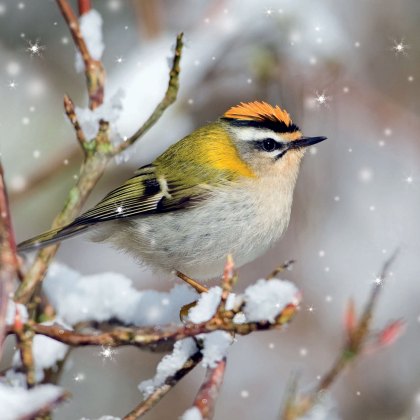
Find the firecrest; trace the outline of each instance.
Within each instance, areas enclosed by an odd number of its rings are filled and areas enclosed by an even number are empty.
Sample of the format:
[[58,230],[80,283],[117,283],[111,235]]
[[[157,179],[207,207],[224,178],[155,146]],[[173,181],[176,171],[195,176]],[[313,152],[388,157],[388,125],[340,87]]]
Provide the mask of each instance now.
[[137,170],[134,176],[108,194],[95,206],[81,215],[67,226],[44,233],[19,245],[19,251],[25,251],[45,246],[89,230],[94,241],[109,241],[115,246],[154,268],[166,271],[178,271],[190,277],[204,280],[220,275],[228,254],[232,255],[237,266],[250,262],[262,254],[280,238],[289,223],[294,189],[301,160],[307,147],[322,141],[327,137],[304,137],[286,111],[263,102],[251,102],[232,107],[218,120],[200,128],[171,146],[152,163]]

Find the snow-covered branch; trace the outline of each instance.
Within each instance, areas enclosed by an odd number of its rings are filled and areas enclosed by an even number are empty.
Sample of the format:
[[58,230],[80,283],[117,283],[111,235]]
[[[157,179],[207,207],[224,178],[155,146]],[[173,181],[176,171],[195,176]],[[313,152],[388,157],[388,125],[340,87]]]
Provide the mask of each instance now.
[[[91,140],[83,129],[83,124],[74,108],[73,104],[66,94],[65,99],[65,110],[76,132],[76,137],[86,153],[76,185],[70,190],[64,207],[54,220],[52,227],[57,228],[69,223],[79,214],[82,207],[96,184],[103,174],[109,161],[129,147],[157,122],[167,108],[175,101],[179,86],[180,61],[183,47],[183,34],[178,34],[172,66],[170,70],[168,87],[164,97],[147,120],[127,142],[121,141],[117,144],[113,141],[111,125],[115,109],[112,103],[106,103],[104,93],[105,72],[100,61],[93,57],[76,17],[67,0],[56,0],[72,34],[75,43],[83,59],[87,81],[89,100],[88,118],[90,122],[89,126],[95,127],[95,135]],[[38,254],[15,295],[15,300],[21,303],[28,303],[32,298],[38,285],[43,279],[60,245],[53,245],[41,250]],[[88,20],[95,10],[91,10],[82,17]]]

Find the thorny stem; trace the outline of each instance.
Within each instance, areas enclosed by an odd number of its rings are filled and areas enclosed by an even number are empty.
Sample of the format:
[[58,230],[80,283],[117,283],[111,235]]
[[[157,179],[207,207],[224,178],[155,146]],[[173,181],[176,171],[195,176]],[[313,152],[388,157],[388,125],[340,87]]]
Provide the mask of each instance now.
[[139,418],[145,414],[157,404],[173,387],[201,361],[202,355],[200,351],[198,351],[188,359],[181,369],[180,369],[173,375],[168,377],[162,385],[158,387],[143,401],[129,413],[123,417],[123,420],[134,420]]
[[291,395],[287,402],[282,413],[281,420],[295,420],[309,412],[314,406],[323,392],[329,389],[345,369],[355,358],[361,354],[371,330],[371,324],[374,310],[376,305],[382,288],[390,268],[394,262],[398,254],[398,248],[383,265],[380,273],[372,288],[369,298],[364,308],[363,313],[353,331],[349,334],[343,347],[338,357],[332,366],[321,378],[318,384],[314,390],[308,394],[296,397],[296,394]]
[[213,419],[216,401],[223,381],[226,365],[226,358],[221,359],[214,368],[207,368],[206,378],[199,390],[193,404],[200,412],[203,420],[208,420]]

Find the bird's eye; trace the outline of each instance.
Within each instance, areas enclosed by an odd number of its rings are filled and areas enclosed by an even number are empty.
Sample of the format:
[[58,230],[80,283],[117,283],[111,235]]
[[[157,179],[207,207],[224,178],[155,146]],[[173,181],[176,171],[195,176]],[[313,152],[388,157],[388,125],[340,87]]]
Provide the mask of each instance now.
[[263,140],[262,144],[263,150],[269,152],[273,151],[277,148],[277,144],[276,141],[270,138],[266,138],[268,139]]

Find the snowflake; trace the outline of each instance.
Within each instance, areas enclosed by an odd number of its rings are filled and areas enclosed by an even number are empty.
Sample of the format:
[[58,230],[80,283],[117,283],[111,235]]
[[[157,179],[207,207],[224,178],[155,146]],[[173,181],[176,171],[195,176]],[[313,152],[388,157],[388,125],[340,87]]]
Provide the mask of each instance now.
[[116,63],[120,64],[124,61],[123,57],[119,56],[121,57],[117,57],[116,59]]
[[116,212],[119,214],[122,214],[124,211],[123,206],[119,206],[116,208]]
[[393,50],[396,55],[400,55],[401,54],[405,55],[407,54],[407,50],[411,47],[407,44],[405,44],[403,37],[399,42],[395,40],[393,41],[394,43],[391,49],[392,50]]
[[407,184],[412,184],[413,182],[413,178],[412,176],[408,176],[405,180]]
[[85,374],[83,373],[78,373],[73,377],[74,381],[79,382],[84,381],[85,379]]
[[117,353],[117,350],[116,350],[109,346],[102,346],[100,351],[99,354],[103,359],[104,362],[107,359],[114,361],[114,357]]
[[375,281],[375,284],[379,286],[380,285],[383,283],[383,278],[381,277],[376,277],[374,283]]
[[14,80],[12,80],[8,83],[8,87],[11,89],[15,89],[18,85]]
[[327,92],[323,91],[320,93],[317,91],[316,90],[315,97],[314,99],[319,106],[326,106],[331,99],[331,97],[326,95],[326,93]]
[[28,40],[28,46],[26,49],[26,51],[30,53],[31,56],[36,56],[34,55],[41,56],[42,56],[42,51],[46,49],[46,47],[40,44],[38,40],[36,40],[34,44],[32,41]]

